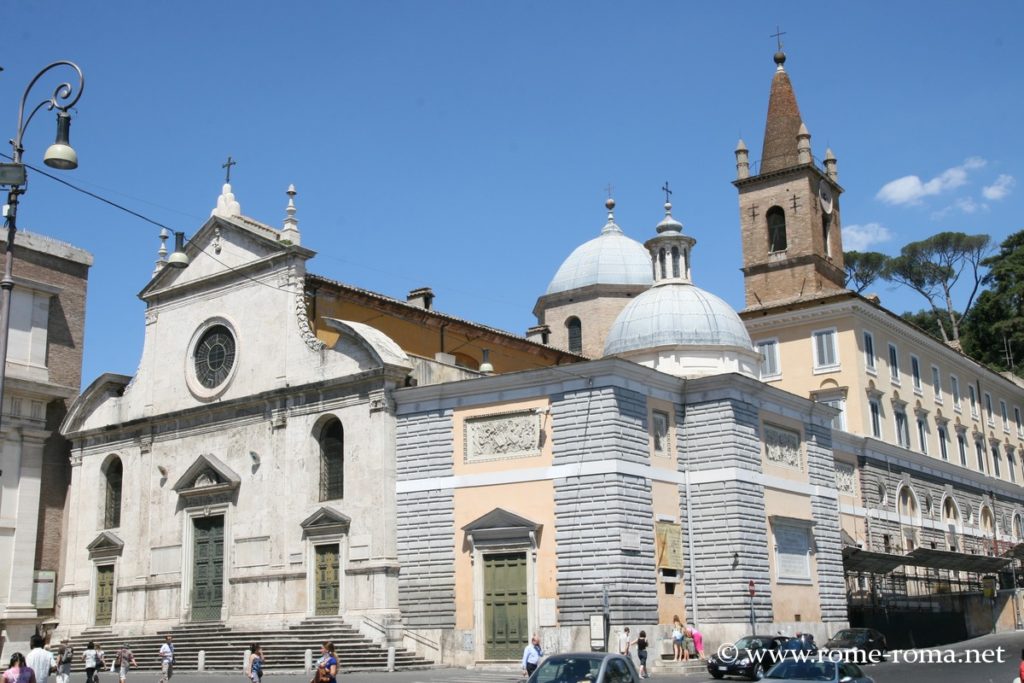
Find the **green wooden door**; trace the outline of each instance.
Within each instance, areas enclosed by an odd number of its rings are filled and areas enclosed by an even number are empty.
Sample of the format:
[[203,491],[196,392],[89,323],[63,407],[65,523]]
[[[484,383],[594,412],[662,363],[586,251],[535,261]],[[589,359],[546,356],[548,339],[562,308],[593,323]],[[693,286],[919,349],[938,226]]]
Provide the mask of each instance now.
[[221,616],[221,609],[223,598],[223,569],[224,519],[223,516],[199,518],[194,520],[192,613],[192,620],[197,621],[219,620]]
[[102,625],[110,625],[112,616],[112,612],[114,588],[114,569],[113,565],[97,566],[96,599],[96,614],[95,623],[97,626]]
[[340,610],[340,583],[339,560],[339,544],[316,545],[316,594],[315,615],[338,615]]
[[484,556],[485,632],[485,659],[518,660],[529,638],[529,632],[527,606],[526,553],[507,553]]

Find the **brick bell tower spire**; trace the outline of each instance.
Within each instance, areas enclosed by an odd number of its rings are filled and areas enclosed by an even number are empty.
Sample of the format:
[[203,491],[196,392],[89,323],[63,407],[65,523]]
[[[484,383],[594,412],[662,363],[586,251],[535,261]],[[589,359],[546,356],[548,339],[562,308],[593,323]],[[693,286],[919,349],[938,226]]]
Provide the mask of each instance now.
[[837,182],[836,159],[829,149],[821,169],[813,156],[810,133],[801,116],[792,82],[784,67],[786,56],[780,46],[774,57],[776,68],[771,85],[761,158],[752,175],[748,150],[741,140],[736,149],[737,178],[734,182],[739,194],[740,220],[747,310],[758,309],[826,296],[845,290],[839,200],[842,189]]

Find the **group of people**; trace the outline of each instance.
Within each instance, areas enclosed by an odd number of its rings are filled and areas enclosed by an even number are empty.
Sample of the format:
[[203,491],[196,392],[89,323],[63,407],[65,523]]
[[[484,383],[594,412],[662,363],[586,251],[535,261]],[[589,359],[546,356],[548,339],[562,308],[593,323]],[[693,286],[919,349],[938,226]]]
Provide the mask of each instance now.
[[676,614],[673,619],[672,639],[673,643],[673,661],[687,661],[692,657],[697,657],[702,661],[706,659],[704,652],[702,634],[693,625],[684,625]]
[[[30,638],[30,650],[27,656],[19,652],[14,653],[2,678],[3,683],[46,683],[51,673],[56,675],[56,683],[69,683],[74,661],[74,651],[67,638],[62,639],[55,653],[45,649],[43,636],[36,634]],[[106,654],[99,643],[90,641],[82,654],[87,683],[100,683],[100,674],[107,666]],[[111,661],[110,671],[118,675],[119,683],[126,683],[129,671],[138,665],[129,644],[126,641],[117,651]],[[161,683],[168,683],[173,673],[174,654],[172,638],[169,634],[160,650],[162,669]]]

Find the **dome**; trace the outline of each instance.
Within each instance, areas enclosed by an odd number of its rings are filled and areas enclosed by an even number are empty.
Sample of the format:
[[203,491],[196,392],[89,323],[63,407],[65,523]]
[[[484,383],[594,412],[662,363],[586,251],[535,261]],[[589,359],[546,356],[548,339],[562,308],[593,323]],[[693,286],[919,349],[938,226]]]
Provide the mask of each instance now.
[[674,283],[661,286],[655,286],[639,295],[622,310],[613,324],[606,341],[604,355],[616,355],[668,346],[730,347],[753,353],[753,346],[745,325],[730,305],[720,298],[691,284]]
[[653,279],[650,253],[642,244],[624,235],[621,229],[614,221],[613,210],[615,206],[614,200],[609,198],[605,205],[609,211],[607,222],[599,236],[577,247],[561,265],[547,288],[546,295],[554,294],[597,284],[651,286]]

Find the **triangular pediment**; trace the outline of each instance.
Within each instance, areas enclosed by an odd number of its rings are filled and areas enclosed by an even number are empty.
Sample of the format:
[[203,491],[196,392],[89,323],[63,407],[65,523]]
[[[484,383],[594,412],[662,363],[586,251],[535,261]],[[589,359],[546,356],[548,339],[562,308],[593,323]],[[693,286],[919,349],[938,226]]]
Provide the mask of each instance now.
[[236,489],[241,483],[241,479],[238,474],[212,454],[203,454],[198,457],[173,486],[173,490],[181,496],[212,494]]
[[350,526],[351,518],[331,508],[325,506],[318,509],[301,522],[300,526],[303,530],[303,535],[307,537],[312,536],[346,533]]
[[[253,276],[255,271],[264,271],[275,262],[297,256],[303,261],[313,256],[313,251],[282,239],[280,231],[244,216],[221,217],[212,215],[194,235],[188,236],[184,250],[189,259],[188,267],[179,269],[163,266],[140,293],[140,298],[146,300],[159,293],[188,287],[202,282],[221,285],[224,279],[238,279],[247,280]],[[168,244],[168,250],[173,250],[173,244]]]
[[91,559],[116,556],[120,556],[123,550],[124,542],[117,535],[110,531],[102,531],[94,540],[88,544],[86,548]]
[[513,529],[517,528],[533,531],[540,529],[542,525],[501,508],[494,508],[493,510],[464,526],[462,531],[473,532],[482,530],[505,529]]

